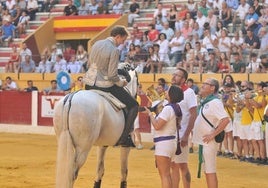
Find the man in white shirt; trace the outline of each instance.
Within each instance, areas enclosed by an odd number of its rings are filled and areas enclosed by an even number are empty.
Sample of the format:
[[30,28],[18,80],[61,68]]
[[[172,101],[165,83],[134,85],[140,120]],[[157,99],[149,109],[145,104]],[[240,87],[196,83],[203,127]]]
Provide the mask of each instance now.
[[242,24],[240,28],[244,28],[245,18],[245,17],[248,12],[250,6],[246,2],[246,0],[240,0],[240,4],[235,12],[234,11],[233,24],[234,24],[233,31],[234,32],[239,29],[237,29],[237,24]]
[[18,90],[17,85],[12,79],[10,76],[7,76],[5,80],[6,80],[6,81],[2,87],[3,90]]
[[189,135],[191,132],[193,128],[195,119],[196,119],[197,105],[197,99],[193,90],[187,86],[186,82],[188,78],[188,74],[186,70],[181,68],[180,68],[174,72],[171,83],[181,88],[184,92],[184,98],[179,104],[181,108],[183,115],[181,122],[181,128],[179,132],[179,135],[181,143],[181,148],[182,152],[180,155],[176,155],[172,163],[172,183],[173,187],[178,187],[180,179],[180,175],[181,175],[181,179],[185,188],[190,188],[191,178],[190,172],[188,167],[188,163],[189,147],[188,148]]
[[184,38],[181,34],[181,31],[179,30],[177,31],[176,31],[175,35],[171,40],[169,44],[170,50],[170,57],[171,65],[174,66],[178,63],[181,62],[182,58],[182,52],[184,48],[185,39]]
[[[224,109],[223,102],[214,95],[218,93],[219,83],[216,79],[210,78],[204,81],[199,92],[202,98],[201,104],[199,108],[199,112],[194,124],[193,135],[193,142],[199,145],[199,168],[203,162],[203,169],[206,176],[207,186],[209,188],[218,188],[218,183],[216,171],[216,157],[218,145],[215,140],[215,136],[222,132],[228,124],[230,122],[229,117],[227,113]],[[206,118],[214,127],[213,127],[204,119]],[[201,172],[200,167],[198,172]],[[199,174],[200,178],[200,173]]]

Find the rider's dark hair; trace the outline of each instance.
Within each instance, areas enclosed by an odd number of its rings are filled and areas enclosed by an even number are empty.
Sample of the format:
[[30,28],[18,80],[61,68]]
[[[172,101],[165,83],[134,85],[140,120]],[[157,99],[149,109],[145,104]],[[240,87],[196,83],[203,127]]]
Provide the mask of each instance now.
[[118,36],[116,35],[124,36],[128,36],[128,32],[127,32],[125,27],[119,26],[114,27],[111,31],[111,34],[109,34],[113,37]]
[[184,95],[183,90],[180,88],[174,85],[170,86],[170,87],[168,91],[168,94],[170,99],[170,103],[177,103],[181,101],[182,99],[183,101]]

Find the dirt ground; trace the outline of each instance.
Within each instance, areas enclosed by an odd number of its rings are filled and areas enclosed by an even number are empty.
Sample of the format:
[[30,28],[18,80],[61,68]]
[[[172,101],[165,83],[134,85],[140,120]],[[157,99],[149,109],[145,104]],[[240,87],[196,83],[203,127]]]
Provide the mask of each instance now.
[[[0,133],[0,188],[54,188],[55,179],[56,141],[55,136],[34,135],[26,134],[20,134]],[[219,188],[268,188],[268,166],[259,166],[224,158],[218,158],[218,170]],[[128,188],[155,188],[160,187],[160,179],[154,164],[154,160],[153,151],[149,150],[153,143],[145,143],[145,148],[141,150],[132,149],[129,160]],[[106,169],[102,184],[104,188],[114,188],[119,187],[120,181],[120,173],[119,148],[111,148],[108,149],[105,163]],[[96,147],[94,147],[88,157],[87,161],[80,171],[78,179],[75,184],[75,188],[83,188],[93,187],[96,163]],[[206,188],[205,177],[202,173],[201,179],[196,178],[197,170],[197,164],[198,156],[196,152],[190,155],[190,170],[192,174],[192,188]]]

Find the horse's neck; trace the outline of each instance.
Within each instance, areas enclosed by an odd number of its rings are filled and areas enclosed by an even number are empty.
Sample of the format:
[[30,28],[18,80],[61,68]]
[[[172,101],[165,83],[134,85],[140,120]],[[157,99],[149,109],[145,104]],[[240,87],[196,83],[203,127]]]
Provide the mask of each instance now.
[[131,69],[129,72],[131,79],[131,81],[127,84],[126,88],[129,92],[131,96],[135,97],[135,96],[137,92],[137,78],[136,71],[134,70],[132,71]]

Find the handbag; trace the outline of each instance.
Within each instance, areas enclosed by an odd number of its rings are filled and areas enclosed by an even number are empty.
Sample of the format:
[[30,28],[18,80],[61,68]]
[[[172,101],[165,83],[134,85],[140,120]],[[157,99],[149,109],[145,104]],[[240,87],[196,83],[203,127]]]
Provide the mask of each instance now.
[[[219,143],[223,142],[225,135],[225,131],[224,130],[222,131],[217,135],[215,136],[215,140],[218,144]],[[215,129],[215,128],[209,120],[204,116],[203,111],[203,107],[201,110],[201,114],[202,116],[211,127]]]

